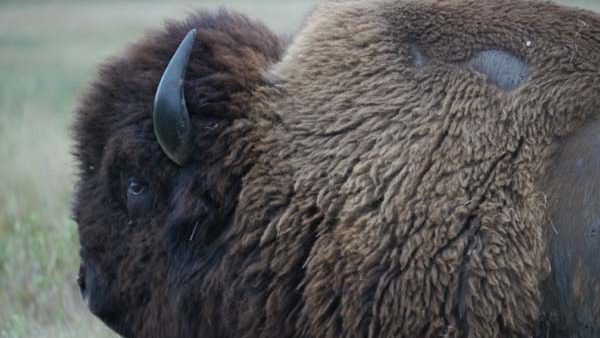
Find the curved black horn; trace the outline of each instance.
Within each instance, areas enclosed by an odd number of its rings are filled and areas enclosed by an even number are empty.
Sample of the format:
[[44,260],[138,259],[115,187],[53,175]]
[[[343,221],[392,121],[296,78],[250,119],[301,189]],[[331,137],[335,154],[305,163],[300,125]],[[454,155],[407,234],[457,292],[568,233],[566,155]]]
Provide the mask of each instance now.
[[155,96],[153,117],[155,134],[160,145],[167,156],[178,165],[184,165],[191,151],[191,127],[189,114],[186,105],[183,83],[189,59],[196,36],[196,30],[192,29],[185,37],[172,57],[161,79]]

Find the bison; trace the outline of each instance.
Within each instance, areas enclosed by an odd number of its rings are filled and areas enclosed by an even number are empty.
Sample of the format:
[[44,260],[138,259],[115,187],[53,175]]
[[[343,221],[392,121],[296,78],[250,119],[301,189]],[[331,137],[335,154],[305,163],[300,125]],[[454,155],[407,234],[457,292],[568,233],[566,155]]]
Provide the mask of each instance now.
[[79,176],[72,212],[79,229],[81,265],[78,279],[84,300],[92,312],[123,337],[597,337],[600,333],[600,202],[598,114],[600,106],[600,16],[592,12],[567,8],[546,2],[509,0],[362,0],[322,2],[306,20],[304,27],[289,45],[262,24],[230,11],[200,12],[155,31],[100,68],[98,77],[78,104],[73,128]]

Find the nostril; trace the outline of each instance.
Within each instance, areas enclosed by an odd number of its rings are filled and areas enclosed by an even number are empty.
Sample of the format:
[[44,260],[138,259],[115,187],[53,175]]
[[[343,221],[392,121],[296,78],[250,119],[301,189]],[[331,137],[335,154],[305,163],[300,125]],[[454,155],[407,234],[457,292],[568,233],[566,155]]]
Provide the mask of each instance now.
[[85,289],[85,277],[81,275],[78,275],[77,278],[77,284],[79,285],[80,289]]
[[125,318],[124,309],[117,304],[118,300],[114,299],[111,291],[111,287],[106,282],[106,276],[101,274],[98,267],[93,260],[87,259],[82,259],[80,267],[76,279],[84,303],[91,313],[98,317],[111,328],[124,337],[130,337],[132,336],[125,323],[121,321]]
[[85,298],[86,294],[86,271],[84,266],[83,263],[80,267],[79,272],[76,279],[81,292],[83,297]]

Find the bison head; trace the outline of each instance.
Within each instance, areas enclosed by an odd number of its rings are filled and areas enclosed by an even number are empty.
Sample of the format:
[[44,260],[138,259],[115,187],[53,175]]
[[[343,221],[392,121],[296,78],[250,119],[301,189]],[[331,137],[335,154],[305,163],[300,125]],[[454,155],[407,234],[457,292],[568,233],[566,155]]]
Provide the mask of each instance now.
[[[152,33],[143,41],[131,47],[126,56],[110,62],[99,70],[99,78],[79,105],[75,130],[80,177],[74,204],[74,216],[79,224],[82,262],[79,279],[83,295],[90,310],[123,336],[181,336],[168,298],[169,283],[181,281],[174,276],[185,272],[188,260],[209,263],[213,244],[227,228],[236,203],[241,179],[248,170],[253,144],[250,121],[244,117],[254,110],[247,103],[253,101],[262,82],[260,71],[279,58],[281,47],[277,38],[264,27],[236,14],[221,12],[214,15],[200,13],[183,22],[167,24],[166,30]],[[198,29],[197,36],[190,36],[164,78],[161,96],[156,94],[159,82],[176,47],[191,27]],[[185,93],[180,92],[178,78],[171,83],[172,77],[182,76],[186,67]],[[169,101],[173,97],[181,110],[176,112]],[[180,105],[184,94],[186,103]],[[171,127],[176,135],[170,137]]]
[[[559,186],[564,182],[580,184],[574,168],[562,164],[592,138],[600,100],[600,15],[546,3],[511,0],[455,0],[423,1],[380,0],[376,1],[331,1],[320,5],[285,52],[279,39],[262,25],[230,12],[199,13],[181,22],[171,22],[102,67],[97,80],[80,102],[74,127],[80,176],[73,214],[79,225],[82,263],[78,280],[89,309],[124,337],[474,337],[594,335],[600,327],[597,272],[592,249],[571,250],[584,235],[560,236],[572,229],[585,232],[585,223],[560,222],[558,231],[551,223],[582,211],[599,214],[592,204],[564,202]],[[581,161],[596,161],[598,156],[589,150]],[[578,196],[579,190],[570,184],[567,196]]]

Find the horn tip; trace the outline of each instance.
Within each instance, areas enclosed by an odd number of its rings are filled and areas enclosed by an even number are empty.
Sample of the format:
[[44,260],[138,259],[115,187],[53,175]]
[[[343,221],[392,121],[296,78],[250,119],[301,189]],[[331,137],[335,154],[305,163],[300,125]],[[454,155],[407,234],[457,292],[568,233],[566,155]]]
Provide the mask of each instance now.
[[196,37],[197,33],[197,29],[195,28],[191,29],[186,35],[186,38],[189,38],[187,37],[194,39]]

